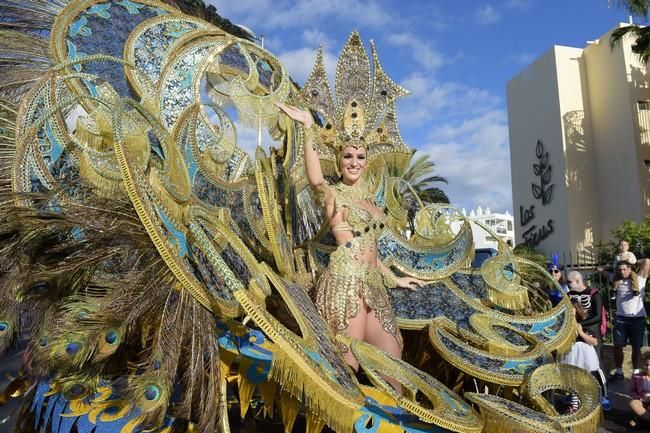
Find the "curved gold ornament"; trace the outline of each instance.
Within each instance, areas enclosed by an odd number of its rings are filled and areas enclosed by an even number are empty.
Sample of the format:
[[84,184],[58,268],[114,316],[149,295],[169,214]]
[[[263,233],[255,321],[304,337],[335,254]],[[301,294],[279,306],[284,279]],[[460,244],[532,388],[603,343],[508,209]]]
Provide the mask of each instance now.
[[539,366],[550,361],[551,357],[542,345],[537,345],[525,352],[521,352],[511,355],[500,355],[488,350],[475,347],[460,336],[454,331],[455,325],[445,318],[433,320],[433,322],[429,327],[429,338],[436,351],[448,362],[455,367],[473,376],[485,381],[502,385],[517,387],[523,384],[528,374]]
[[[456,432],[469,433],[480,433],[483,429],[483,423],[479,415],[466,403],[452,391],[430,376],[399,359],[395,358],[371,345],[339,334],[337,339],[349,346],[356,359],[372,381],[377,386],[396,400],[398,405],[418,416],[421,420]],[[391,377],[400,383],[403,388],[403,395],[399,395],[383,376]],[[415,398],[418,393],[426,397],[433,408],[426,407]]]
[[[596,431],[600,423],[602,412],[602,395],[596,379],[588,371],[571,365],[561,364],[547,364],[536,369],[528,378],[524,387],[524,392],[540,411],[555,418],[566,430],[578,433],[587,433]],[[577,395],[580,401],[578,410],[571,414],[559,415],[551,403],[547,401],[543,394],[547,391],[556,389],[568,392]]]
[[[122,101],[115,109],[113,120],[115,132],[115,151],[123,176],[125,189],[140,219],[164,261],[185,289],[205,307],[216,313],[228,316],[227,311],[222,311],[219,304],[209,296],[205,288],[197,278],[187,262],[182,259],[186,245],[181,244],[185,229],[182,225],[189,210],[188,203],[176,202],[175,196],[183,199],[188,192],[181,182],[174,186],[176,194],[170,194],[164,189],[169,179],[159,178],[167,173],[180,181],[188,172],[181,169],[183,163],[180,157],[175,158],[172,163],[155,175],[153,169],[148,177],[133,164],[125,138],[121,130],[122,118],[127,101]],[[170,156],[173,154],[175,147],[170,145],[171,139],[154,118],[146,114],[145,109],[133,101],[128,104],[139,111],[151,122]],[[175,231],[179,233],[174,246],[171,242],[168,233]],[[153,186],[144,180],[148,178],[154,181]],[[185,185],[189,184],[188,178]],[[171,206],[172,210],[165,207]]]
[[482,415],[485,422],[485,426],[484,433],[564,433],[567,432],[554,417],[541,413],[510,400],[495,395],[474,393],[465,393],[465,397],[473,403],[479,406]]

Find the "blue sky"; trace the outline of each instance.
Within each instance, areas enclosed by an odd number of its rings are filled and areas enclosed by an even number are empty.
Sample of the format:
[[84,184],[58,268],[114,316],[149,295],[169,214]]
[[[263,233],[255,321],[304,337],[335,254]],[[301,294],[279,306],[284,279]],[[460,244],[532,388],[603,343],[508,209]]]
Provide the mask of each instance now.
[[403,136],[411,147],[430,154],[437,166],[435,171],[450,181],[442,187],[455,205],[469,209],[480,205],[496,211],[512,211],[511,185],[505,86],[507,82],[553,45],[584,47],[587,40],[596,39],[618,23],[628,21],[627,12],[610,5],[608,0],[537,0],[461,1],[435,0],[426,1],[368,0],[209,0],[225,18],[265,35],[265,46],[282,60],[295,80],[302,85],[311,70],[318,45],[323,43],[326,63],[331,77],[341,48],[352,30],[358,30],[365,43],[374,38],[383,67],[391,77],[413,93],[398,104],[398,115]]

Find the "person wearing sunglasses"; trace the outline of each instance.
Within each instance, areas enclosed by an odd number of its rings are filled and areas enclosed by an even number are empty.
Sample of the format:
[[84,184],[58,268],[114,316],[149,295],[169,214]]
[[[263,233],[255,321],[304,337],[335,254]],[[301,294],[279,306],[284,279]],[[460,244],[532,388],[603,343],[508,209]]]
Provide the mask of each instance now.
[[564,295],[568,292],[568,287],[564,278],[562,271],[562,267],[555,261],[549,263],[547,267],[548,272],[550,273],[554,281],[558,283],[562,290],[558,290],[554,285],[548,288],[548,295],[550,300],[553,305],[557,305],[561,300]]

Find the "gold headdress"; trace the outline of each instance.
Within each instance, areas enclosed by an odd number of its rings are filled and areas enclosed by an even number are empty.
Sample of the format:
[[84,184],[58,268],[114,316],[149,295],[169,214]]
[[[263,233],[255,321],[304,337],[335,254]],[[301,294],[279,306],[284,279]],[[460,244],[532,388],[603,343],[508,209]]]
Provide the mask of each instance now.
[[316,112],[322,117],[324,125],[320,130],[317,139],[337,153],[347,146],[364,147],[370,151],[373,159],[378,156],[391,157],[400,166],[410,159],[411,152],[401,138],[397,124],[395,105],[396,100],[409,94],[409,92],[389,78],[382,68],[373,42],[370,43],[375,71],[371,71],[370,60],[358,33],[354,31],[349,37],[337,63],[335,97],[331,92],[324,64],[322,46],[318,52],[315,65],[306,83],[300,92],[308,107]]

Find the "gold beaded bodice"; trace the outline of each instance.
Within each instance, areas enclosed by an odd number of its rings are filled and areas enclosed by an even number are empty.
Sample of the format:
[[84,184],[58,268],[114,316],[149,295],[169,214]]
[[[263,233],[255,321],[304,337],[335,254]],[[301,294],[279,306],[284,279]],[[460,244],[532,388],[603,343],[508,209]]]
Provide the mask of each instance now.
[[388,278],[380,271],[377,249],[378,239],[385,226],[385,215],[376,204],[371,193],[362,186],[348,186],[340,182],[328,190],[335,202],[335,214],[347,208],[345,221],[332,226],[332,233],[347,232],[348,236],[337,236],[338,247],[330,256],[328,268],[319,279],[316,290],[315,302],[320,312],[326,319],[335,332],[344,332],[351,318],[356,317],[359,312],[359,306],[364,304],[376,314],[384,330],[395,338],[400,348],[402,341],[396,319],[386,289],[395,287],[394,279]]
[[337,271],[348,274],[352,272],[359,274],[377,266],[377,240],[385,226],[385,215],[376,205],[371,193],[363,186],[348,186],[342,183],[338,183],[332,187],[335,201],[335,212],[339,212],[343,208],[347,209],[346,221],[332,227],[333,233],[346,231],[352,234],[352,238],[340,244],[332,258],[336,263],[332,263]]

